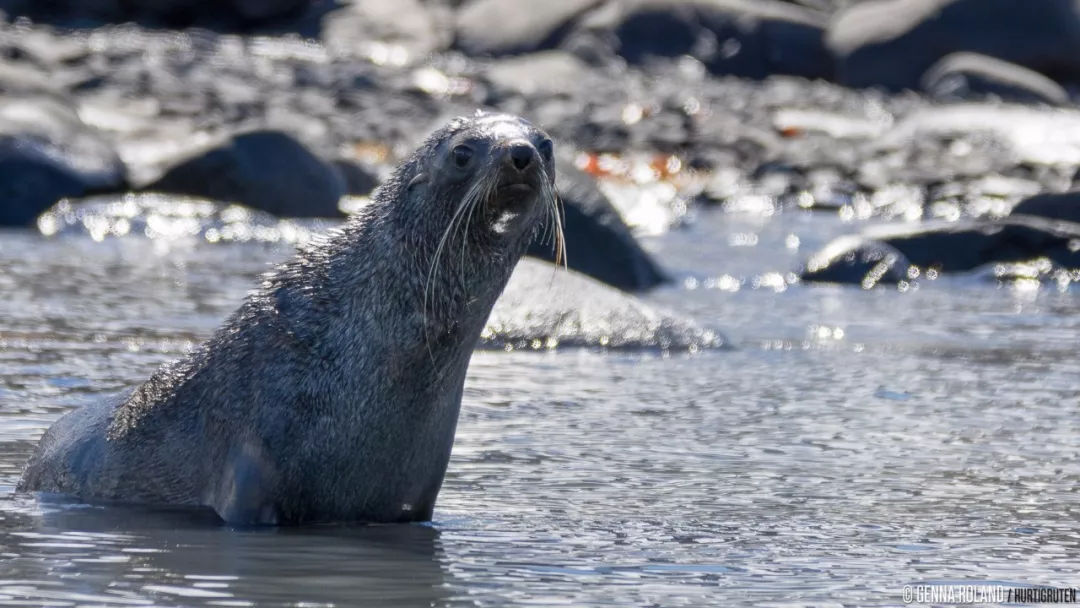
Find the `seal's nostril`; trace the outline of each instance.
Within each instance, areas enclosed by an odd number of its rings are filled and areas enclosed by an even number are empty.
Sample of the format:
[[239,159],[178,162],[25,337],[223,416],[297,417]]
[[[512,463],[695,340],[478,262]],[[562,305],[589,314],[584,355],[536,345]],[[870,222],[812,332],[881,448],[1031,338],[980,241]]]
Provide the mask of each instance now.
[[532,161],[535,153],[531,145],[518,143],[511,146],[509,153],[510,158],[515,166],[519,171],[527,168]]

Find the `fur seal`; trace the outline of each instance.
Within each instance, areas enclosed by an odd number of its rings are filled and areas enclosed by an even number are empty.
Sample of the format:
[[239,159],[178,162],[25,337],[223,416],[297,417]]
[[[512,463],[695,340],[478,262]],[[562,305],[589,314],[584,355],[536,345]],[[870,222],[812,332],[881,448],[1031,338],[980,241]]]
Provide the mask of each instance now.
[[162,366],[148,381],[115,400],[91,405],[65,415],[47,431],[26,468],[19,490],[67,493],[85,499],[209,506],[229,525],[276,525],[321,522],[398,522],[430,520],[451,451],[469,359],[493,305],[536,231],[548,221],[556,234],[561,225],[555,190],[552,140],[542,131],[514,115],[481,114],[455,119],[431,135],[345,225],[299,250],[295,257],[273,271],[214,335],[182,360]]

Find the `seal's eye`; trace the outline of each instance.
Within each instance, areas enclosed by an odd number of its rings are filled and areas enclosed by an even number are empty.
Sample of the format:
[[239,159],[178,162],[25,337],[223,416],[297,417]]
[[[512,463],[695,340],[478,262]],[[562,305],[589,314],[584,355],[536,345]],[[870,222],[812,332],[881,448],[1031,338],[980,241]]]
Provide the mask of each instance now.
[[549,139],[544,139],[539,145],[537,149],[545,160],[551,160],[553,153],[553,142]]
[[453,148],[452,153],[455,165],[460,168],[464,168],[468,165],[474,154],[473,149],[466,145],[459,145]]

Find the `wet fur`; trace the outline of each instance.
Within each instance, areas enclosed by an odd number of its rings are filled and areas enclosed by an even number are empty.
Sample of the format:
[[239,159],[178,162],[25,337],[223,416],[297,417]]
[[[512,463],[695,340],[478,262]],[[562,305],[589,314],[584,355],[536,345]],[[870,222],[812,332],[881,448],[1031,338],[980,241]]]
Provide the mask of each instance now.
[[228,523],[273,524],[336,521],[413,521],[430,519],[450,454],[469,357],[495,301],[542,219],[556,218],[552,163],[542,161],[537,195],[502,234],[490,229],[502,212],[492,183],[500,174],[490,152],[463,182],[444,178],[455,169],[447,164],[451,143],[473,135],[502,143],[489,125],[517,126],[532,140],[547,137],[519,119],[484,117],[457,119],[431,136],[374,195],[372,202],[342,228],[309,245],[267,277],[211,339],[182,360],[163,366],[144,384],[115,401],[98,403],[66,415],[47,432],[27,467],[19,489],[68,493],[85,498],[210,506]]

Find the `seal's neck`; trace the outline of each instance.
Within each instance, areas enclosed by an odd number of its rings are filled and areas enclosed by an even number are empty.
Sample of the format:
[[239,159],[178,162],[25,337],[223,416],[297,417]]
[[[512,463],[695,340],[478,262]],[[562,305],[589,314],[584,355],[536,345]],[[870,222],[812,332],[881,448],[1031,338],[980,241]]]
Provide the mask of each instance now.
[[[382,348],[388,354],[380,359],[415,368],[434,366],[441,376],[458,367],[462,375],[491,309],[527,245],[527,237],[508,240],[469,238],[465,231],[451,232],[442,240],[433,239],[430,231],[374,209],[362,211],[340,230],[303,252],[278,275],[283,277],[298,276],[294,284],[284,283],[285,290],[308,288],[312,304],[320,309],[309,318],[336,319],[321,328],[322,340],[332,341],[336,353],[355,353],[358,364],[368,364],[371,348]],[[320,285],[312,291],[309,286],[313,275]]]

